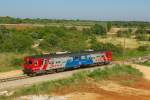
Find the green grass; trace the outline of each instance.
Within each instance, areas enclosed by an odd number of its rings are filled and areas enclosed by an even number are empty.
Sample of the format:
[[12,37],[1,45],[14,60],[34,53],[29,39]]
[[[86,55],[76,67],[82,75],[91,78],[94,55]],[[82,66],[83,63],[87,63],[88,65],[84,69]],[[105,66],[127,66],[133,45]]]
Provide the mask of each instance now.
[[139,72],[139,70],[135,69],[130,66],[123,65],[123,66],[118,65],[116,66],[111,68],[107,68],[103,70],[99,69],[98,70],[94,70],[93,72],[88,75],[89,76],[94,79],[96,80],[111,79],[113,77],[117,77],[120,76],[118,77],[122,76],[133,75],[131,76],[137,77],[142,76],[142,73]]
[[0,53],[0,73],[3,72],[7,72],[8,71],[22,69],[21,65],[17,65],[18,61],[18,59],[24,59],[22,58],[26,55],[25,54],[21,54],[11,53]]
[[124,56],[123,54],[121,54],[113,53],[113,60],[125,60],[135,57],[139,57],[146,56],[150,54],[150,51],[145,51],[131,50],[125,50]]
[[140,72],[138,71],[140,70],[135,69],[130,66],[122,65],[115,65],[114,67],[110,68],[101,69],[97,69],[91,72],[89,71],[83,71],[75,73],[74,75],[70,77],[65,79],[61,79],[59,80],[46,82],[39,84],[34,85],[32,86],[19,89],[17,89],[13,95],[9,97],[0,97],[1,98],[4,100],[10,100],[10,98],[13,98],[18,97],[23,95],[40,94],[49,94],[58,89],[60,89],[64,87],[65,86],[78,86],[82,83],[86,83],[88,80],[88,79],[92,79],[96,81],[97,82],[103,80],[108,80],[114,77],[122,77],[130,75],[131,76],[135,78],[133,79],[137,78],[142,77],[142,73]]
[[145,62],[143,63],[139,63],[139,64],[150,67],[150,62]]
[[14,70],[21,70],[22,69],[21,66],[7,66],[5,67],[0,67],[0,74],[2,72],[6,72]]

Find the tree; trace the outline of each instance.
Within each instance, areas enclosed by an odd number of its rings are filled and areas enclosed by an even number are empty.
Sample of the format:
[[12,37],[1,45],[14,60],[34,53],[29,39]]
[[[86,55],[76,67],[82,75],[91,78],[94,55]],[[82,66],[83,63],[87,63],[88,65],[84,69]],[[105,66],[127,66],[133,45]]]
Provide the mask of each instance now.
[[110,30],[112,27],[112,23],[111,22],[107,22],[107,31],[111,31]]
[[117,34],[118,37],[128,37],[128,39],[131,35],[131,33],[128,29],[128,31],[118,31]]
[[148,41],[149,39],[147,38],[149,38],[147,34],[142,34],[138,33],[140,34],[136,34],[136,39],[140,40],[141,41]]
[[1,48],[1,52],[15,52],[13,51],[18,52],[20,52],[30,49],[33,43],[33,40],[30,35],[25,34],[21,33],[9,33],[1,36],[1,33],[0,36],[1,37],[2,37],[1,43],[2,41]]
[[59,47],[59,41],[60,41],[59,37],[54,34],[50,34],[46,36],[45,36],[43,41],[40,43],[40,47],[43,49],[48,50],[53,50],[51,49],[55,48]]
[[105,29],[102,25],[96,24],[92,27],[91,28],[92,33],[99,35],[106,35],[106,27]]

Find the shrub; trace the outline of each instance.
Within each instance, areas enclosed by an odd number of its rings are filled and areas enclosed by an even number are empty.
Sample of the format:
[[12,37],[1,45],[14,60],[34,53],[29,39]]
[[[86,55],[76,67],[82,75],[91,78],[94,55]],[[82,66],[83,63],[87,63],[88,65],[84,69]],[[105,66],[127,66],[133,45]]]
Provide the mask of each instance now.
[[41,42],[39,46],[43,49],[46,50],[51,50],[58,47],[58,46],[60,42],[60,38],[54,34],[50,34],[46,36],[45,36],[43,41]]
[[140,33],[136,34],[136,39],[138,39],[140,41],[148,41],[148,37],[149,38],[147,34],[143,33]]
[[97,42],[96,38],[94,37],[92,37],[91,40],[91,48],[95,50],[100,50],[104,51],[104,50],[108,51],[109,50],[113,52],[118,54],[122,54],[123,52],[123,47],[120,45],[115,45],[111,43],[103,43]]
[[110,31],[112,27],[112,23],[111,22],[107,22],[107,31]]
[[118,31],[117,33],[117,37],[130,37],[131,36],[131,32],[125,31]]
[[11,61],[11,65],[16,66],[21,66],[22,62],[23,64],[23,59],[21,58],[16,58]]
[[88,76],[93,78],[97,80],[108,79],[112,77],[122,76],[126,76],[131,75],[135,77],[141,77],[143,75],[140,71],[139,73],[139,70],[132,68],[131,66],[123,65],[119,66],[121,65],[117,65],[111,68],[106,68],[103,70],[104,69],[99,69],[95,70],[88,75]]
[[149,42],[150,40],[150,35],[148,40]]
[[29,47],[30,49],[33,43],[33,40],[31,36],[27,34],[23,33],[2,33],[5,35],[1,36],[4,38],[1,40],[2,45],[1,43],[0,47],[1,46],[0,50],[3,52],[20,52],[24,51],[29,50]]
[[104,26],[97,24],[96,24],[92,27],[91,28],[92,33],[99,35],[106,35],[106,28]]
[[137,49],[137,50],[142,51],[146,51],[150,50],[150,47],[147,45],[142,45],[144,46],[139,46]]

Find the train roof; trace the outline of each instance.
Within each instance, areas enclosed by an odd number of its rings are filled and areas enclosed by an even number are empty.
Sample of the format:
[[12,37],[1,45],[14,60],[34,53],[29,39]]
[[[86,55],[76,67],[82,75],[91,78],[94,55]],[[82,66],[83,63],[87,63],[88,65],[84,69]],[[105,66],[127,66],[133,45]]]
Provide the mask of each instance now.
[[80,52],[75,52],[62,54],[58,54],[54,53],[50,54],[44,54],[31,56],[27,56],[30,58],[43,58],[54,57],[52,58],[63,57],[71,56],[80,55],[85,55],[93,53],[103,52],[105,51],[84,51]]

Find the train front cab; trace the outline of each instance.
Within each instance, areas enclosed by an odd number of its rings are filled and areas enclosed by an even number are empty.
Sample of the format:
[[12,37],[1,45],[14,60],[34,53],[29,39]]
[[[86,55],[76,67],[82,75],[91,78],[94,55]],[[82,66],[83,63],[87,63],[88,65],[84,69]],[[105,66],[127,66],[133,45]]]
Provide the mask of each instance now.
[[[23,67],[25,68],[23,70],[24,74],[30,75],[40,73],[40,71],[43,71],[43,69],[41,69],[41,66],[43,63],[42,59],[38,59],[26,57],[24,60],[24,62],[25,62]],[[44,69],[44,66],[43,67]]]

